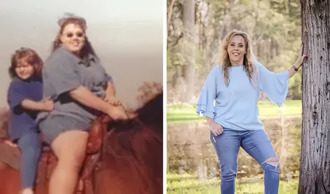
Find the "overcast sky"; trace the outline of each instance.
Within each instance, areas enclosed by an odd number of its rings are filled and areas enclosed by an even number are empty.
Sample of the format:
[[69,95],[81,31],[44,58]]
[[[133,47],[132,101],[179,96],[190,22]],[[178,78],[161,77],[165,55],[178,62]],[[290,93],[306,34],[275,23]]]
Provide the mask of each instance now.
[[84,17],[87,21],[88,28],[87,35],[107,71],[114,79],[119,97],[128,107],[136,107],[136,96],[138,87],[145,81],[154,81],[162,83],[162,39],[163,41],[162,31],[163,1],[159,0],[96,0],[92,1],[84,0],[58,0],[54,1],[46,0],[0,0],[0,105],[1,106],[6,106],[6,94],[8,85],[10,81],[7,71],[10,64],[10,56],[17,49],[21,47],[29,47],[35,49],[44,60],[49,56],[51,43],[54,39],[59,29],[57,21],[66,11]]

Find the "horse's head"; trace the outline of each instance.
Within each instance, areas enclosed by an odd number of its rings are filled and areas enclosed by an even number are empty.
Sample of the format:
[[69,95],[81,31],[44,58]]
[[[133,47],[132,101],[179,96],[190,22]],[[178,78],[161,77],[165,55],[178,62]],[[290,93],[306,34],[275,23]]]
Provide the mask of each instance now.
[[160,135],[162,135],[163,129],[162,131],[163,125],[163,93],[161,92],[136,111],[137,116],[138,114],[138,119],[147,126],[150,127],[155,130]]
[[[162,181],[163,151],[162,137],[163,115],[163,95],[161,92],[140,108],[134,112],[135,117],[125,121],[111,121],[108,125],[108,133],[105,144],[102,165],[104,173],[100,175],[103,182],[101,184],[104,188],[108,188],[114,193],[161,193],[162,189]],[[131,180],[129,181],[123,181],[121,180]]]

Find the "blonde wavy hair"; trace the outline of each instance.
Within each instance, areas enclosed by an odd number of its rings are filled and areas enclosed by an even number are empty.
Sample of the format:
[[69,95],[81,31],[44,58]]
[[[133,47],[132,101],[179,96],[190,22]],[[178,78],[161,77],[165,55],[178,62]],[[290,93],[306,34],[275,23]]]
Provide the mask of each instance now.
[[254,63],[254,55],[252,50],[251,41],[248,34],[244,32],[236,30],[233,30],[226,35],[222,42],[222,46],[220,52],[220,63],[223,70],[224,74],[225,85],[228,87],[230,81],[229,74],[229,69],[232,65],[230,61],[228,52],[227,50],[229,45],[231,41],[234,36],[239,36],[243,37],[244,41],[245,41],[246,53],[244,56],[243,63],[244,70],[245,70],[249,78],[250,82],[254,85],[256,84],[256,78],[255,74],[256,70]]

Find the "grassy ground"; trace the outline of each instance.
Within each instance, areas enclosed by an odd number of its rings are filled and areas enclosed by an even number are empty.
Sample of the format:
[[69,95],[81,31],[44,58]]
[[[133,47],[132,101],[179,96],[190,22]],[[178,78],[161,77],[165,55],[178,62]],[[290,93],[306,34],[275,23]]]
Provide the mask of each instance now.
[[[270,119],[279,118],[281,114],[287,118],[290,117],[301,117],[302,110],[301,101],[299,100],[287,100],[283,107],[277,107],[277,106],[268,101],[260,101],[259,104],[259,110],[261,119]],[[204,118],[197,115],[196,111],[196,107],[195,105],[183,104],[176,104],[174,105],[168,105],[167,112],[167,120],[169,124],[173,123],[177,123],[197,121],[200,121]]]
[[[204,180],[198,180],[196,176],[185,174],[187,175],[182,175],[168,174],[167,179],[167,193],[170,194],[220,194],[220,183],[219,178],[215,178]],[[264,188],[263,183],[262,176],[252,179],[248,178],[243,179],[243,178],[237,180],[236,189],[237,194],[260,194],[264,193]],[[298,179],[294,179],[289,181],[281,181],[280,183],[279,194],[292,194],[297,193],[298,187]]]

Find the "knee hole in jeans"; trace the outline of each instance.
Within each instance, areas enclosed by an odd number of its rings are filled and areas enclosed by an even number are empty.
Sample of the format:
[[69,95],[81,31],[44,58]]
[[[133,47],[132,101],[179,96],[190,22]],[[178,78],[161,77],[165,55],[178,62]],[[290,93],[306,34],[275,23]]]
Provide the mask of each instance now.
[[270,157],[272,158],[268,158],[265,162],[266,163],[273,166],[278,167],[279,165],[279,158],[277,157]]

